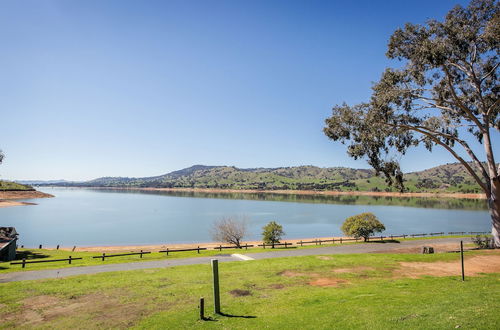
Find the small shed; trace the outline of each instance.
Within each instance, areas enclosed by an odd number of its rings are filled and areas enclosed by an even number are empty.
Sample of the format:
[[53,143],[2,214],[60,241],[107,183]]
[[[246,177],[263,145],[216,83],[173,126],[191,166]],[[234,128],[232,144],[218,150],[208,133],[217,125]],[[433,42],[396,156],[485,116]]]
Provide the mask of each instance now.
[[10,261],[15,259],[16,253],[18,234],[14,227],[0,227],[0,261]]

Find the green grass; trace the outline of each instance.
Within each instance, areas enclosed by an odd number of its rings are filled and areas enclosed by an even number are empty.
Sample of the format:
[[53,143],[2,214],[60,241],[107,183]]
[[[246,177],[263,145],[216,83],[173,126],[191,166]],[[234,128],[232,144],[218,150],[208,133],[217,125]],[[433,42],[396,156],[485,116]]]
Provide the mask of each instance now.
[[[11,265],[10,262],[0,262],[0,273],[36,270],[65,268],[70,267],[88,266],[117,263],[135,262],[185,258],[215,256],[220,254],[247,253],[258,253],[271,251],[270,248],[262,249],[264,248],[235,249],[213,250],[202,250],[199,255],[196,251],[179,252],[171,253],[167,256],[166,253],[153,252],[150,254],[145,254],[141,259],[139,255],[106,258],[104,262],[100,259],[94,259],[93,256],[97,256],[103,254],[98,252],[73,252],[64,250],[46,249],[23,249],[19,248],[15,262],[21,261],[23,257],[30,261],[39,260],[64,259],[70,256],[74,258],[84,258],[81,260],[74,260],[71,265],[64,261],[49,263],[39,263],[27,264],[24,269],[19,265]],[[305,249],[333,246],[339,246],[336,240],[336,244],[327,244],[317,245],[311,244],[300,246],[294,244],[294,247]],[[449,236],[444,236],[407,238],[404,240],[415,240],[457,237],[461,236]],[[361,242],[344,242],[343,245],[354,244],[365,244]],[[108,252],[105,254],[112,254],[127,253],[127,251],[119,252]],[[278,247],[274,250],[280,250],[282,247]],[[468,239],[470,236],[462,236]]]
[[[302,257],[271,259],[257,261],[224,263],[220,264],[222,312],[236,317],[213,315],[210,265],[184,266],[162,269],[107,273],[49,280],[18,282],[0,284],[0,328],[20,327],[67,328],[122,328],[126,327],[168,329],[206,328],[229,329],[295,328],[316,329],[381,329],[394,328],[417,329],[449,329],[458,326],[467,329],[498,329],[500,325],[500,301],[496,293],[500,292],[500,273],[467,278],[465,282],[461,281],[459,275],[451,277],[425,277],[418,279],[398,278],[392,273],[402,261],[434,262],[439,261],[457,261],[457,254],[440,254],[430,255],[410,254],[404,255],[360,254],[356,255],[335,255],[328,259],[313,257]],[[319,287],[308,284],[317,277],[335,278],[346,282],[338,287]],[[213,321],[197,321],[199,297],[205,297],[207,314]],[[249,291],[248,296],[233,296],[230,292],[237,289]],[[300,276],[290,277],[282,275],[284,271],[294,271]],[[347,268],[352,270],[342,273],[333,273],[336,268]],[[471,252],[468,256],[478,255],[482,252]]]

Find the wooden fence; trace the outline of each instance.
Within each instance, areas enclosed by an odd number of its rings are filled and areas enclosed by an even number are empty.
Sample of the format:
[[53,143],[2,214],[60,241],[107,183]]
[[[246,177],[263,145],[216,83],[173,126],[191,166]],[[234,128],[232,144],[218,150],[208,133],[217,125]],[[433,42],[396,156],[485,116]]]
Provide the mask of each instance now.
[[245,248],[247,251],[248,247],[254,247],[254,245],[244,244],[246,245],[240,245],[240,247],[235,246],[224,246],[220,245],[213,248],[215,250],[223,251],[221,250],[223,249],[241,249]]
[[93,256],[92,258],[96,259],[99,258],[103,260],[101,261],[105,261],[105,258],[116,257],[123,256],[136,255],[140,255],[140,258],[144,257],[143,256],[143,254],[149,254],[152,252],[140,250],[142,251],[133,253],[113,254],[108,254],[104,253],[100,256]]
[[285,246],[283,247],[288,248],[288,246],[292,246],[294,244],[289,242],[285,242],[283,243],[274,243],[266,244],[264,243],[257,246],[259,246],[264,248],[265,250],[266,246],[269,247],[270,247],[274,249],[277,246]]
[[162,250],[158,252],[162,253],[166,253],[168,255],[173,252],[180,252],[193,251],[197,251],[199,255],[201,249],[202,250],[207,250],[207,248],[203,248],[198,246],[197,248],[187,249],[171,249],[167,248],[166,250]]
[[[294,243],[301,246],[309,244],[321,245],[324,243],[338,243],[342,244],[345,242],[359,241],[364,239],[360,238],[345,238],[341,237],[337,238],[333,237],[332,239],[317,239],[309,241],[299,241]],[[444,232],[436,232],[432,233],[407,234],[399,235],[377,236],[370,236],[367,241],[401,238],[405,239],[408,237],[420,237],[444,235]],[[33,263],[68,261],[69,265],[74,260],[80,260],[84,258],[72,258],[70,255],[69,258],[61,259],[27,261],[25,258],[17,262],[12,262],[9,264],[14,265],[21,264],[24,269],[28,263]],[[102,255],[91,257],[95,259],[101,259],[103,262],[107,258],[123,256],[138,255],[142,258],[144,254],[150,254],[153,252],[140,250],[140,252],[125,253],[117,254],[110,254],[102,253]],[[282,243],[253,245],[247,244],[239,246],[242,248],[248,249],[250,247],[271,247],[271,248],[280,247],[288,248],[293,246],[293,243],[287,242]],[[169,249],[158,251],[161,253],[165,253],[167,254],[177,252],[197,251],[198,255],[202,250],[208,250],[208,247],[202,247],[198,246],[197,248],[185,249]],[[489,234],[489,232],[448,232],[448,235],[470,235]],[[220,245],[212,248],[221,251],[224,249],[237,249],[237,246],[224,246]],[[42,246],[40,243],[39,247],[41,250]],[[73,251],[75,250],[76,246],[74,246]]]
[[71,256],[68,257],[70,258],[60,259],[44,260],[40,260],[26,261],[26,259],[24,258],[19,262],[12,262],[9,264],[14,265],[21,264],[23,269],[24,268],[26,267],[26,264],[38,263],[55,262],[64,261],[68,261],[68,264],[71,264],[73,260],[79,260],[84,259],[80,257],[78,258],[74,258]]

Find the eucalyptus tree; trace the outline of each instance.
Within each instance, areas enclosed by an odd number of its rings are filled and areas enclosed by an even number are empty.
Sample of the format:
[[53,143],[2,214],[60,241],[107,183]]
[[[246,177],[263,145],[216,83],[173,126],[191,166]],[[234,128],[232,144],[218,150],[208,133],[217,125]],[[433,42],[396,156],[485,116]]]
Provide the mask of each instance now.
[[[423,25],[408,23],[394,32],[390,38],[386,55],[391,59],[399,60],[398,68],[387,68],[379,81],[373,85],[371,98],[368,102],[351,106],[344,103],[333,107],[332,116],[326,119],[325,134],[333,140],[348,144],[348,154],[354,158],[365,158],[377,173],[384,174],[389,185],[394,185],[403,191],[403,178],[396,155],[404,155],[409,148],[422,145],[430,151],[435,147],[444,148],[467,170],[486,194],[492,221],[492,233],[496,247],[500,247],[500,169],[495,162],[494,151],[498,151],[492,144],[492,136],[500,131],[499,109],[500,105],[499,67],[500,19],[499,2],[490,0],[473,0],[466,8],[458,6],[450,10],[443,21],[431,20]],[[484,150],[479,152],[469,145],[471,139],[477,140]]]

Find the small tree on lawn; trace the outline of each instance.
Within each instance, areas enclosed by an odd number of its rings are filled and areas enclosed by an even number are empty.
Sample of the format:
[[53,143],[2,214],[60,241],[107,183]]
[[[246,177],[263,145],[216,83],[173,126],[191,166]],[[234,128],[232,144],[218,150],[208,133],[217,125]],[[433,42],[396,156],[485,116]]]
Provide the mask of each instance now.
[[231,244],[236,245],[237,248],[241,248],[241,243],[243,239],[247,233],[247,218],[228,217],[224,217],[219,220],[215,221],[212,228],[212,238],[216,241],[225,242]]
[[380,232],[386,229],[385,227],[378,219],[373,213],[362,213],[354,216],[352,216],[346,219],[341,228],[344,233],[348,236],[352,236],[356,238],[364,238],[365,243],[369,236],[376,232]]
[[265,244],[275,244],[280,242],[280,240],[285,233],[282,226],[274,221],[270,221],[267,225],[263,227],[263,240]]

